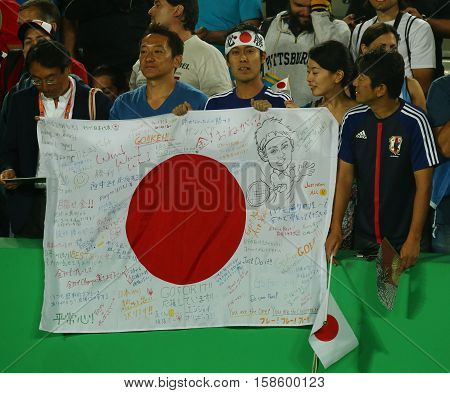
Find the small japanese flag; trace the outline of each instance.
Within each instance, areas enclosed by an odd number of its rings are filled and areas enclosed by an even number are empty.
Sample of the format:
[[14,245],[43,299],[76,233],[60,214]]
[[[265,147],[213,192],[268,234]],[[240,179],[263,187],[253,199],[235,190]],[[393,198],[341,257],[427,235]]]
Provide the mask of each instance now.
[[281,80],[272,85],[272,89],[276,91],[290,91],[289,79],[288,77],[286,78]]
[[358,341],[350,326],[338,306],[331,293],[328,290],[320,307],[309,338],[309,342],[314,351],[324,366],[326,368],[335,363],[358,346]]

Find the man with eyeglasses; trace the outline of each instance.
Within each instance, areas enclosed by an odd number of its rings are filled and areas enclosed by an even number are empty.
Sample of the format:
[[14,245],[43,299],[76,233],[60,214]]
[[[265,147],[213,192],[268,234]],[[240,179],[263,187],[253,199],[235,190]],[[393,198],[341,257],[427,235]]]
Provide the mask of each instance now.
[[29,51],[25,65],[31,76],[33,86],[15,93],[12,97],[8,116],[6,134],[0,148],[0,182],[8,191],[8,208],[12,231],[16,237],[40,238],[43,234],[43,228],[45,205],[45,189],[39,188],[32,185],[20,185],[5,179],[35,177],[39,170],[39,151],[37,137],[37,117],[68,119],[95,119],[104,120],[108,119],[111,105],[110,101],[102,92],[91,89],[86,85],[70,76],[70,58],[65,48],[58,42],[45,40],[38,43]]

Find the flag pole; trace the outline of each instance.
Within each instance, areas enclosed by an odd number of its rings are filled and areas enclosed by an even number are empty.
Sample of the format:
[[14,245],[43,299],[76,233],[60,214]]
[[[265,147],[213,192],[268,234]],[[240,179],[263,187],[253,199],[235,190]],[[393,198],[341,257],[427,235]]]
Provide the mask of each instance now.
[[[331,255],[330,261],[330,265],[328,275],[327,284],[326,299],[327,297],[326,306],[325,318],[327,318],[328,312],[328,302],[331,286],[331,282],[332,270],[334,255]],[[315,352],[314,351],[312,366],[312,373],[317,373],[318,369],[318,358]],[[326,319],[324,322],[323,320],[323,325],[326,325],[327,321]]]

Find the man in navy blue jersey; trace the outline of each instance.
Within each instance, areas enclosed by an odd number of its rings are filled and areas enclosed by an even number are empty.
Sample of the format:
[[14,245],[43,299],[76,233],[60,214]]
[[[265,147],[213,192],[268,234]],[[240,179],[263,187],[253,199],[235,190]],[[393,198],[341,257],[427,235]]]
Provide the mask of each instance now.
[[326,244],[327,257],[336,255],[342,240],[341,223],[350,195],[353,178],[356,177],[358,190],[354,236],[356,249],[376,249],[385,236],[399,252],[403,269],[415,264],[420,251],[423,230],[427,215],[431,192],[433,166],[438,164],[437,152],[431,128],[425,115],[421,111],[398,98],[404,78],[404,62],[402,56],[396,52],[386,52],[381,49],[367,53],[357,61],[358,75],[354,82],[356,90],[356,100],[361,104],[349,110],[343,119],[338,174],[332,222]]
[[264,86],[261,74],[261,66],[264,64],[266,56],[264,39],[259,29],[251,25],[246,24],[242,24],[235,27],[228,35],[225,44],[225,53],[228,65],[236,83],[236,87],[228,91],[210,97],[205,108],[206,110],[244,108],[252,106],[259,110],[266,110],[271,107],[276,108],[285,108],[285,101],[290,102],[292,97],[282,92],[276,92],[271,90]]

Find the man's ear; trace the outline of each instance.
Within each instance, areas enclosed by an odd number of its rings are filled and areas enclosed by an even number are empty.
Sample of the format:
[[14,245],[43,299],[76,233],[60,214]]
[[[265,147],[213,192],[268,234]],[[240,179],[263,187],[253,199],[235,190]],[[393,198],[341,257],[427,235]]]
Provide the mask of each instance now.
[[184,6],[180,4],[175,7],[173,14],[174,17],[182,17],[182,16],[184,12]]
[[388,89],[386,85],[384,84],[380,84],[380,85],[375,87],[375,93],[378,99],[388,94]]
[[58,28],[57,24],[55,22],[51,23],[51,24],[53,32],[56,32]]
[[174,57],[174,64],[176,68],[179,68],[181,66],[183,57],[182,55],[178,55]]
[[264,64],[266,59],[266,52],[261,51],[261,64]]

